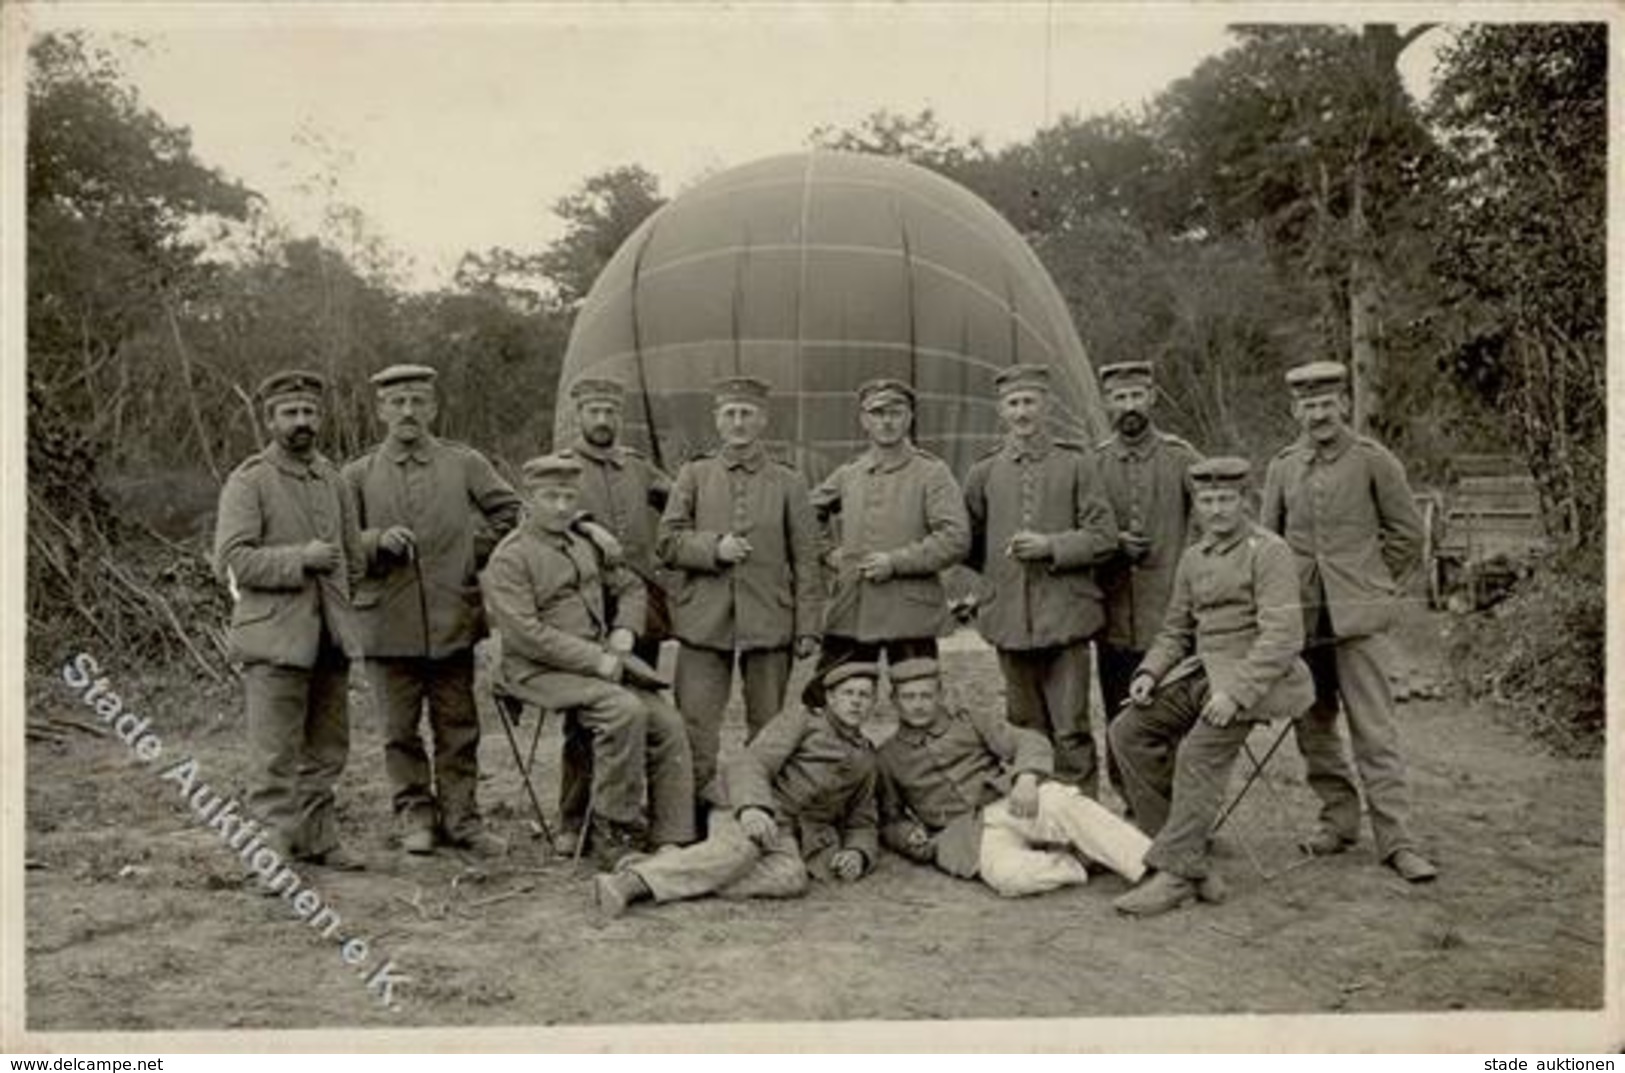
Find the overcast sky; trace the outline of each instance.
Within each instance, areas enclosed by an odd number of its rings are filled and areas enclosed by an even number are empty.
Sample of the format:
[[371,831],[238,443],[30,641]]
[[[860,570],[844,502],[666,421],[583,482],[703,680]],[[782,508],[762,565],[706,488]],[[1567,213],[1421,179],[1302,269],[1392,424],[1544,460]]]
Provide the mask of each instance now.
[[67,4],[35,9],[37,26],[139,34],[151,47],[126,54],[127,68],[143,99],[172,123],[191,127],[198,156],[267,196],[276,214],[303,231],[313,226],[322,204],[308,182],[326,166],[308,137],[317,134],[341,157],[341,196],[361,209],[388,244],[412,259],[416,285],[443,283],[462,252],[496,245],[535,250],[559,232],[548,207],[596,171],[634,161],[657,173],[668,195],[705,174],[767,154],[804,148],[809,130],[821,124],[851,125],[880,107],[909,114],[929,105],[956,135],[980,134],[993,147],[1023,138],[1065,112],[1089,114],[1138,105],[1229,43],[1219,18],[1145,9],[1111,17],[1068,4],[723,7],[703,4],[604,7],[431,5],[300,8],[268,3],[185,7]]

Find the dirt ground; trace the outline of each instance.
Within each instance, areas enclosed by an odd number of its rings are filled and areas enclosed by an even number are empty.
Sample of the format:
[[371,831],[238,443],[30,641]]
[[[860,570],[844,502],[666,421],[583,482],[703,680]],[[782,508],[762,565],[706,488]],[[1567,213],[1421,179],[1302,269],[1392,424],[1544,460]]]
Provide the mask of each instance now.
[[[351,764],[340,787],[342,829],[371,867],[365,874],[307,873],[343,920],[345,933],[369,938],[371,967],[390,957],[401,975],[394,1009],[382,1008],[331,942],[296,920],[285,903],[241,892],[237,859],[190,818],[175,789],[118,742],[70,730],[59,740],[28,743],[26,1020],[30,1030],[549,1024],[779,1020],[993,1018],[1147,1014],[1597,1008],[1603,1000],[1604,783],[1602,761],[1554,758],[1511,727],[1513,715],[1433,697],[1402,706],[1418,831],[1444,871],[1439,883],[1412,888],[1375,863],[1368,838],[1356,851],[1262,881],[1233,831],[1240,830],[1268,866],[1290,862],[1315,813],[1290,743],[1272,764],[1267,793],[1256,790],[1219,843],[1219,866],[1232,888],[1231,900],[1137,923],[1115,918],[1109,900],[1125,886],[1115,877],[1019,902],[886,855],[875,875],[852,887],[819,886],[801,902],[739,904],[707,899],[595,922],[587,866],[543,859],[524,822],[513,764],[493,714],[487,711],[482,798],[494,829],[513,841],[508,858],[481,866],[448,853],[413,861],[391,848],[379,731],[362,700],[354,706]],[[245,779],[241,701],[235,689],[162,690],[107,653],[98,655],[115,686],[163,739],[165,760],[192,754],[205,781],[240,793]],[[989,652],[964,649],[951,654],[951,681],[962,704],[997,704],[997,670]],[[1413,684],[1439,683],[1440,617],[1420,614],[1400,633]],[[31,690],[29,719],[93,719],[57,679],[36,679]],[[550,726],[541,746],[550,790],[558,730]]]

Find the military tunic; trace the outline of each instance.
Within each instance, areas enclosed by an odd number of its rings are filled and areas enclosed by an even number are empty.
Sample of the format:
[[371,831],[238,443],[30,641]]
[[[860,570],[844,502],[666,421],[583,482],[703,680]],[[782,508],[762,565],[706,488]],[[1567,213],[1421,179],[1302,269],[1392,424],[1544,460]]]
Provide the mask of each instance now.
[[[519,522],[520,499],[480,452],[464,445],[426,436],[409,446],[389,440],[346,465],[343,472],[357,503],[368,570],[355,596],[367,676],[384,723],[386,769],[396,813],[413,826],[432,827],[439,822],[454,841],[477,830],[479,718],[473,699],[473,644],[485,633],[477,573],[495,543]],[[414,553],[403,558],[382,549],[381,534],[397,525],[412,531]],[[435,752],[432,772],[419,729],[426,700]]]
[[627,827],[640,824],[647,789],[650,837],[657,843],[682,843],[693,839],[693,779],[686,734],[678,711],[656,693],[599,677],[611,630],[643,621],[642,583],[626,567],[604,564],[592,542],[571,532],[553,533],[531,520],[522,524],[499,544],[480,580],[488,613],[501,641],[499,668],[505,688],[546,709],[567,712],[591,729],[593,757],[592,794],[597,815]]
[[[1017,775],[1027,772],[1046,778],[1053,772],[1050,744],[1037,732],[1019,728],[992,714],[941,708],[925,727],[904,723],[880,751],[882,838],[890,848],[964,879],[979,876],[1001,894],[1014,897],[1087,881],[1087,873],[1078,859],[1060,846],[1070,846],[1136,880],[1141,875],[1146,838],[1070,786],[1048,781],[1040,785],[1037,816],[1016,818],[1005,801]],[[928,840],[916,844],[912,837],[922,829]]]
[[[857,728],[848,728],[821,711],[796,708],[777,716],[724,771],[713,796],[722,803],[712,814],[708,838],[699,844],[652,857],[628,867],[642,879],[657,903],[714,893],[726,897],[794,897],[806,891],[810,873],[824,877],[834,852],[848,848],[861,854],[865,873],[873,868],[878,852],[875,757],[872,745]],[[763,809],[777,820],[777,833],[768,847],[759,846],[746,836],[737,817],[748,808]]]
[[[351,591],[364,562],[352,503],[337,469],[321,454],[302,461],[275,443],[236,467],[221,492],[214,547],[216,571],[235,593],[228,643],[235,658],[244,661],[248,728],[255,769],[248,804],[267,826],[272,846],[287,856],[319,857],[337,846],[334,787],[348,757],[347,682],[349,656],[356,648]],[[341,564],[329,574],[306,573],[302,549],[311,540],[322,540],[341,550]]]
[[1296,555],[1308,649],[1305,654],[1315,681],[1316,703],[1296,725],[1297,744],[1305,759],[1308,783],[1322,801],[1321,826],[1348,842],[1358,837],[1361,802],[1337,726],[1339,700],[1349,721],[1350,735],[1380,860],[1416,845],[1409,828],[1409,796],[1388,671],[1392,659],[1386,632],[1399,616],[1402,582],[1415,566],[1421,545],[1421,526],[1400,461],[1374,440],[1345,429],[1332,443],[1321,447],[1305,436],[1282,450],[1270,463],[1263,496],[1263,524],[1281,533]]
[[[819,635],[822,611],[818,539],[805,479],[797,472],[773,460],[759,444],[748,450],[724,449],[689,461],[680,469],[659,528],[658,553],[677,574],[672,603],[675,632],[682,644],[676,674],[676,700],[689,729],[697,786],[706,788],[714,774],[722,718],[732,687],[735,661],[739,663],[744,683],[747,740],[782,710],[790,675],[792,639]],[[728,533],[748,540],[752,550],[746,561],[730,565],[717,559],[717,544]]]
[[[1207,872],[1207,837],[1221,804],[1237,754],[1256,722],[1297,717],[1312,701],[1312,682],[1300,655],[1303,634],[1297,607],[1296,573],[1289,547],[1275,534],[1249,522],[1223,540],[1208,534],[1181,555],[1164,626],[1138,671],[1158,682],[1151,704],[1127,709],[1110,731],[1135,821],[1155,839],[1145,861],[1154,867],[1196,880]],[[1215,692],[1224,692],[1239,705],[1239,713],[1226,727],[1215,726],[1200,717],[1202,707]]]
[[[833,556],[835,580],[823,627],[826,636],[870,645],[902,640],[934,640],[947,622],[946,598],[939,573],[962,560],[969,548],[969,529],[962,494],[946,462],[913,446],[890,460],[871,448],[840,467],[812,492],[812,505],[819,518],[829,523],[838,516],[838,538]],[[860,578],[857,565],[868,553],[882,552],[890,556],[895,573],[889,580],[877,583]]]
[[[1107,721],[1115,719],[1126,700],[1130,679],[1161,627],[1180,554],[1195,534],[1186,470],[1202,457],[1188,442],[1176,436],[1151,427],[1135,443],[1116,435],[1097,444],[1096,458],[1105,493],[1121,528],[1143,535],[1150,544],[1147,553],[1136,561],[1121,551],[1097,568],[1096,575],[1105,594],[1106,625],[1099,644],[1100,677]],[[1113,782],[1122,785],[1112,761]]]
[[[1117,549],[1117,526],[1091,458],[1081,447],[1040,436],[1024,442],[1012,439],[973,465],[966,482],[965,499],[972,534],[968,565],[984,574],[991,594],[978,613],[981,632],[998,651],[1011,722],[1044,733],[1056,747],[1058,776],[1093,795],[1098,787],[1097,758],[1088,712],[1090,668],[1088,641],[1103,625],[1102,597],[1091,567],[1106,560]],[[1051,561],[1022,562],[1005,552],[1012,536],[1025,529],[1049,536],[1054,554]]]

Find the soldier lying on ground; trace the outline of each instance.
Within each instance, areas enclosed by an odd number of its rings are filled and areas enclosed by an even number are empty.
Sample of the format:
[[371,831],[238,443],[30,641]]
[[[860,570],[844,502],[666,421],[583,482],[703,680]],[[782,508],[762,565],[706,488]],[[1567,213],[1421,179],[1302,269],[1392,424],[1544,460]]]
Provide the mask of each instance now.
[[874,752],[861,730],[876,700],[878,666],[849,662],[829,669],[822,675],[823,709],[803,705],[779,714],[723,771],[714,792],[720,804],[710,815],[708,838],[702,843],[627,862],[613,873],[595,878],[595,898],[602,913],[616,917],[635,901],[666,902],[712,894],[731,898],[800,896],[808,887],[809,875],[855,882],[873,867],[878,853]]
[[921,658],[902,662],[888,669],[902,726],[880,750],[882,835],[888,848],[962,878],[978,877],[1005,897],[1032,894],[1087,882],[1086,861],[1102,864],[1132,881],[1141,879],[1149,838],[1071,785],[1053,780],[1053,751],[1048,741],[1035,730],[1015,727],[995,713],[949,709],[942,701],[938,662]]

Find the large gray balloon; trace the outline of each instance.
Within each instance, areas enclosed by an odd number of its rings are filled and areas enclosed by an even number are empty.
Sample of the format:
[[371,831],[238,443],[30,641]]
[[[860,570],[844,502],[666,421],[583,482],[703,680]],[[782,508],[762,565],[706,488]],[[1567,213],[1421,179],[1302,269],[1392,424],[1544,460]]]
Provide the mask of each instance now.
[[775,387],[768,438],[816,481],[863,446],[854,393],[862,382],[882,375],[911,382],[919,394],[916,442],[946,459],[960,476],[1000,438],[992,377],[1010,363],[1042,363],[1051,369],[1056,434],[1092,442],[1107,433],[1097,384],[1063,299],[1035,255],[1014,229],[970,191],[924,168],[890,158],[821,151],[766,158],[713,176],[667,203],[630,236],[597,279],[578,314],[562,369],[555,439],[566,444],[575,432],[568,387],[583,376],[609,376],[628,387],[627,439],[670,468],[715,442],[710,385],[720,377],[742,373],[764,378]]

